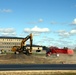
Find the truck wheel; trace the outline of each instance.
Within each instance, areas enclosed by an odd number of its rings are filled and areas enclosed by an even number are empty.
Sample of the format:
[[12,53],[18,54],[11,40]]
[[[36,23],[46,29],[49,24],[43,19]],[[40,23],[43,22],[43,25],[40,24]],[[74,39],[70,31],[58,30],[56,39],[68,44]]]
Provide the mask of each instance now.
[[27,49],[26,54],[27,55],[29,55],[29,51]]
[[18,50],[17,52],[16,50],[15,54],[19,54]]
[[23,51],[23,54],[26,54],[26,51]]
[[36,52],[41,52],[41,50],[36,50]]

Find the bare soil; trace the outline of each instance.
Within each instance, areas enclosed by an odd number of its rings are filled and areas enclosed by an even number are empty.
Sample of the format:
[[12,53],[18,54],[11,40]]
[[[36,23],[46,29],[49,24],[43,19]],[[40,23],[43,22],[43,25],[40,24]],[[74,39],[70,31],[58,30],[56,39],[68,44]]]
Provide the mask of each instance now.
[[48,60],[47,63],[45,58],[41,58],[33,55],[26,56],[28,55],[22,54],[17,55],[13,54],[8,54],[4,55],[0,55],[0,64],[38,64],[49,63],[49,62]]
[[51,55],[50,57],[46,57],[46,54],[43,55],[39,54],[41,55],[37,54],[39,55],[33,54],[28,56],[24,54],[20,54],[18,55],[11,53],[13,54],[0,54],[0,64],[76,64],[76,54],[72,55],[63,54],[59,54],[59,57],[56,56],[56,54]]

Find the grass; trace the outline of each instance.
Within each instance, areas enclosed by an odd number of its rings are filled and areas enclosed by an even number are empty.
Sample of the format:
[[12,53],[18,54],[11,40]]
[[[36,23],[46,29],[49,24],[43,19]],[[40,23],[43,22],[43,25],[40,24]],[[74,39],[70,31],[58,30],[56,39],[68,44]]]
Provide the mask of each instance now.
[[46,56],[46,54],[44,53],[33,53],[31,54],[38,56],[36,55],[41,56]]
[[76,71],[72,71],[74,70],[70,71],[64,70],[66,71],[62,70],[61,71],[55,70],[51,70],[47,71],[49,70],[44,71],[40,70],[42,71],[37,70],[33,71],[28,70],[30,71],[25,71],[21,70],[23,71],[0,71],[0,75],[76,75]]

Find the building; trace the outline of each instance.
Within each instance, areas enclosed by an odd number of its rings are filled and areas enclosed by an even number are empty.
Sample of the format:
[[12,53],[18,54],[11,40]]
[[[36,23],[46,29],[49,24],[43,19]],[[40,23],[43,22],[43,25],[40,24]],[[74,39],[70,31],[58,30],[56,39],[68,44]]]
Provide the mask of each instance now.
[[[11,52],[11,50],[13,46],[20,46],[21,44],[21,42],[23,38],[21,37],[0,37],[0,52],[2,50],[7,52]],[[42,51],[43,47],[38,45],[33,45],[32,50],[36,52],[38,52]],[[27,50],[27,47],[29,50],[30,46],[31,45],[25,45]]]
[[[41,52],[43,50],[43,46],[37,45],[32,45],[32,50],[35,52]],[[30,49],[30,45],[27,44],[26,47],[26,49]]]
[[8,52],[9,51],[11,51],[12,47],[15,46],[20,46],[21,42],[23,38],[19,37],[0,37],[0,50],[4,50]]

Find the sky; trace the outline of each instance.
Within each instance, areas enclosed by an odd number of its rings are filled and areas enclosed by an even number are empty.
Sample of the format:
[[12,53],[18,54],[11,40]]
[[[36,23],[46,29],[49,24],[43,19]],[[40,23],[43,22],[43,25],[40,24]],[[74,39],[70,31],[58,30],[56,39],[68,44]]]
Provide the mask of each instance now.
[[25,37],[31,33],[33,34],[33,44],[48,46],[48,47],[51,46],[64,47],[75,48],[76,46],[76,42],[75,44],[76,40],[76,0],[0,0],[0,36],[4,36],[21,37]]

